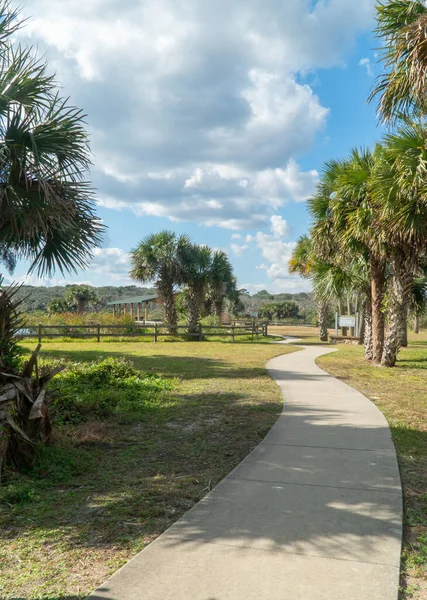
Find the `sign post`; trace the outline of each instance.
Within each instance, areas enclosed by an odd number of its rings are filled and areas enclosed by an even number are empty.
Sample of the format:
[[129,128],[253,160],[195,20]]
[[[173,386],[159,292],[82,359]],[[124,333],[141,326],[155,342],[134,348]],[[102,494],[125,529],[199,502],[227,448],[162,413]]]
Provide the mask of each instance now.
[[360,325],[359,312],[355,316],[345,315],[340,315],[336,312],[336,336],[338,336],[338,332],[339,328],[348,328],[353,329],[356,337],[360,336],[359,335],[360,329]]

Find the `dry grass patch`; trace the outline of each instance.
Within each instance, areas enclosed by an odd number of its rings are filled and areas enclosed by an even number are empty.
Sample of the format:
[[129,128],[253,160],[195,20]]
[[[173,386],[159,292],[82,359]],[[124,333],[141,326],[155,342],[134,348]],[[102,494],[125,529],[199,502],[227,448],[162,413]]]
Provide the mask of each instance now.
[[7,486],[1,488],[0,525],[2,536],[0,543],[0,597],[6,600],[77,600],[83,598],[117,568],[161,533],[199,500],[258,444],[277,419],[282,407],[279,388],[269,377],[265,367],[270,358],[296,350],[285,346],[260,344],[184,343],[153,344],[72,342],[44,344],[43,357],[52,359],[65,358],[74,361],[90,361],[103,357],[129,357],[138,369],[159,374],[174,381],[174,389],[165,391],[147,412],[120,413],[103,421],[92,420],[74,425],[65,425],[59,430],[56,445],[41,452],[37,468],[26,476],[12,477]]

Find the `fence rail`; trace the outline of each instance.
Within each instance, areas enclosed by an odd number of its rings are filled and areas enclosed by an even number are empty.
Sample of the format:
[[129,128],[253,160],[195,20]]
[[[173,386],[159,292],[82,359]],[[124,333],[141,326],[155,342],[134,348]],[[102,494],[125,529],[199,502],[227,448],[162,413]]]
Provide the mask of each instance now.
[[28,327],[19,333],[19,338],[37,338],[40,344],[44,338],[95,338],[99,343],[104,338],[124,338],[151,337],[155,343],[161,337],[170,337],[193,338],[202,341],[207,337],[230,337],[231,342],[234,342],[236,337],[247,335],[251,335],[252,340],[268,336],[268,323],[253,323],[249,325],[232,325],[208,326],[199,324],[196,331],[190,331],[188,326],[180,326],[172,327],[155,323],[154,325],[119,325],[115,324],[107,325],[96,324],[88,325],[46,325],[40,324]]

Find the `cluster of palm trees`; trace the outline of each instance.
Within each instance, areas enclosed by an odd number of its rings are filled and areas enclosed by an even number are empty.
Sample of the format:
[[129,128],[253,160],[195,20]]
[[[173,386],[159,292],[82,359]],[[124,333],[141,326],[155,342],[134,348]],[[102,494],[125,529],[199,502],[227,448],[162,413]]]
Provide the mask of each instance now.
[[290,262],[290,270],[312,279],[318,302],[321,339],[327,339],[326,317],[328,304],[333,297],[339,302],[350,297],[362,308],[364,315],[364,341],[366,358],[384,366],[394,366],[399,349],[406,339],[408,311],[412,310],[416,316],[425,307],[427,292],[427,135],[425,112],[427,85],[427,8],[423,1],[391,0],[377,5],[377,34],[383,41],[384,72],[377,80],[370,99],[379,97],[378,112],[380,120],[390,128],[374,149],[353,149],[345,159],[326,163],[315,194],[308,202],[313,222],[310,234],[299,240]]
[[146,283],[154,281],[163,304],[166,324],[172,329],[177,326],[178,320],[177,300],[178,290],[182,290],[179,295],[188,317],[188,328],[191,333],[197,331],[200,318],[212,313],[219,323],[226,297],[233,303],[239,298],[232,266],[226,253],[220,250],[212,250],[209,246],[193,244],[187,235],[178,235],[169,231],[163,231],[146,237],[131,254],[132,267],[131,274],[132,278],[140,282]]

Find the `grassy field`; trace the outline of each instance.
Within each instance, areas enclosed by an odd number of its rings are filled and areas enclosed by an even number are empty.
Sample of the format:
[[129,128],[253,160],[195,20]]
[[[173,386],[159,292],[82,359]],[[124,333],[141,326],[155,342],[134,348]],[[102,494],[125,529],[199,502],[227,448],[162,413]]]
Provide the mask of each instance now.
[[396,369],[385,369],[371,366],[364,360],[362,347],[339,346],[339,352],[321,357],[316,361],[323,369],[361,391],[377,405],[387,418],[390,425],[398,456],[404,493],[405,529],[402,569],[401,598],[411,598],[419,600],[427,600],[427,332],[417,335],[410,335],[410,347],[401,351]]
[[92,420],[56,429],[56,444],[41,453],[36,467],[29,475],[14,477],[1,489],[0,526],[2,533],[0,544],[0,597],[5,600],[75,600],[83,598],[128,559],[161,533],[202,497],[255,447],[274,423],[283,406],[279,389],[268,375],[265,366],[270,358],[293,350],[287,347],[263,344],[195,343],[162,343],[156,344],[74,342],[68,343],[48,343],[43,345],[43,357],[47,359],[69,359],[73,361],[91,361],[104,357],[130,358],[138,369],[167,377],[174,389],[164,391],[148,410],[140,414],[122,412],[105,420]]

